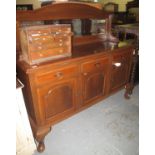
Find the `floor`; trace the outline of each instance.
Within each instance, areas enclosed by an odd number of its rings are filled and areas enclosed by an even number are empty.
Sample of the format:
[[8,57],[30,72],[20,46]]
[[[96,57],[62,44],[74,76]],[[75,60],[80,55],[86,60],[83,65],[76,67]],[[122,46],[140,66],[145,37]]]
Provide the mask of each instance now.
[[66,120],[59,123],[54,126],[52,131],[46,136],[45,141],[46,150],[41,154],[36,151],[33,155],[138,155],[139,145],[139,88],[137,85],[134,90],[130,100],[123,99],[124,90],[122,90],[112,96],[73,116]]

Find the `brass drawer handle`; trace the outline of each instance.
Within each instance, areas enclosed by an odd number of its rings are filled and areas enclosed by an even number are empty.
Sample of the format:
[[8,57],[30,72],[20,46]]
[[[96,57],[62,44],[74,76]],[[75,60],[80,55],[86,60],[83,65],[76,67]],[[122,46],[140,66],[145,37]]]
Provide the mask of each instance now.
[[95,66],[95,67],[99,68],[101,65],[99,62],[94,64]]
[[87,76],[89,74],[86,72],[82,74],[85,76]]
[[123,64],[121,62],[117,62],[112,64],[116,67],[119,67]]
[[63,73],[61,72],[57,72],[55,75],[55,77],[59,78],[57,79],[62,79],[63,77]]

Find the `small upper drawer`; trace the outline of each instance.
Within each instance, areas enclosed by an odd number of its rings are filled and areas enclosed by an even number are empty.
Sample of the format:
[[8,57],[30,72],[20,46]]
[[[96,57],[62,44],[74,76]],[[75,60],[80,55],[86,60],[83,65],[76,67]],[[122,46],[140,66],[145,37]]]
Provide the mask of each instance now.
[[55,26],[51,27],[50,31],[55,33],[56,31],[59,35],[59,33],[63,33],[67,32],[65,33],[71,32],[71,30],[70,26],[65,26],[64,24],[63,28],[60,24],[60,26],[55,27],[57,26],[53,27]]
[[131,51],[125,51],[127,52],[115,53],[113,56],[112,64],[113,68],[112,67],[113,71],[117,71],[124,68],[124,67],[128,66],[131,61],[131,55],[132,57],[131,53],[132,55]]
[[91,61],[89,61],[85,63],[82,64],[82,72],[92,72],[96,71],[101,70],[104,68],[106,68],[109,62],[109,59],[107,58],[102,58],[104,59],[99,59]]
[[40,73],[37,74],[35,80],[37,84],[40,84],[45,83],[49,81],[56,81],[66,79],[73,76],[77,76],[78,74],[78,67],[76,66],[71,66],[67,67],[58,69],[55,69],[53,72],[52,70],[48,72],[44,72]]

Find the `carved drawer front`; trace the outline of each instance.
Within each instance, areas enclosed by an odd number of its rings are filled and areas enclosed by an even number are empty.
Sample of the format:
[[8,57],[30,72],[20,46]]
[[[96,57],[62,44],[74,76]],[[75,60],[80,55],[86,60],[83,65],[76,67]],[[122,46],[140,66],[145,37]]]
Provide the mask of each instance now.
[[113,56],[112,65],[112,71],[111,86],[112,89],[119,87],[123,85],[127,82],[128,79],[127,79],[129,75],[129,71],[131,60],[131,51],[124,53],[118,53]]
[[82,73],[85,74],[92,72],[98,71],[102,70],[107,67],[108,62],[109,64],[109,59],[107,58],[102,58],[104,59],[99,59],[87,62],[83,64],[82,65]]
[[53,70],[52,70],[48,72],[37,73],[36,78],[36,83],[39,84],[48,83],[50,81],[57,81],[65,79],[68,79],[70,77],[77,76],[78,74],[78,67],[73,65],[74,66],[64,67],[66,68],[61,68]]

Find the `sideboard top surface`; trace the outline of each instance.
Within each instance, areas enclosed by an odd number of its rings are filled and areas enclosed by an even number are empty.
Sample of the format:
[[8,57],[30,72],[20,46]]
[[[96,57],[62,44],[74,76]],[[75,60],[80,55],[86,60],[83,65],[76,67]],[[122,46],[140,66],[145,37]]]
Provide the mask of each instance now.
[[25,62],[21,60],[17,61],[17,66],[19,66],[28,73],[30,73],[36,70],[37,69],[46,67],[52,65],[56,64],[55,65],[64,63],[71,63],[76,61],[81,60],[84,58],[90,58],[96,56],[101,56],[108,55],[114,53],[115,53],[121,50],[122,51],[126,51],[128,49],[133,48],[133,45],[129,44],[122,47],[114,47],[107,42],[106,44],[101,42],[97,42],[97,43],[90,44],[86,44],[75,47],[72,47],[72,55],[69,57],[59,59],[55,60],[50,60],[46,62],[39,63],[34,65],[30,65]]

